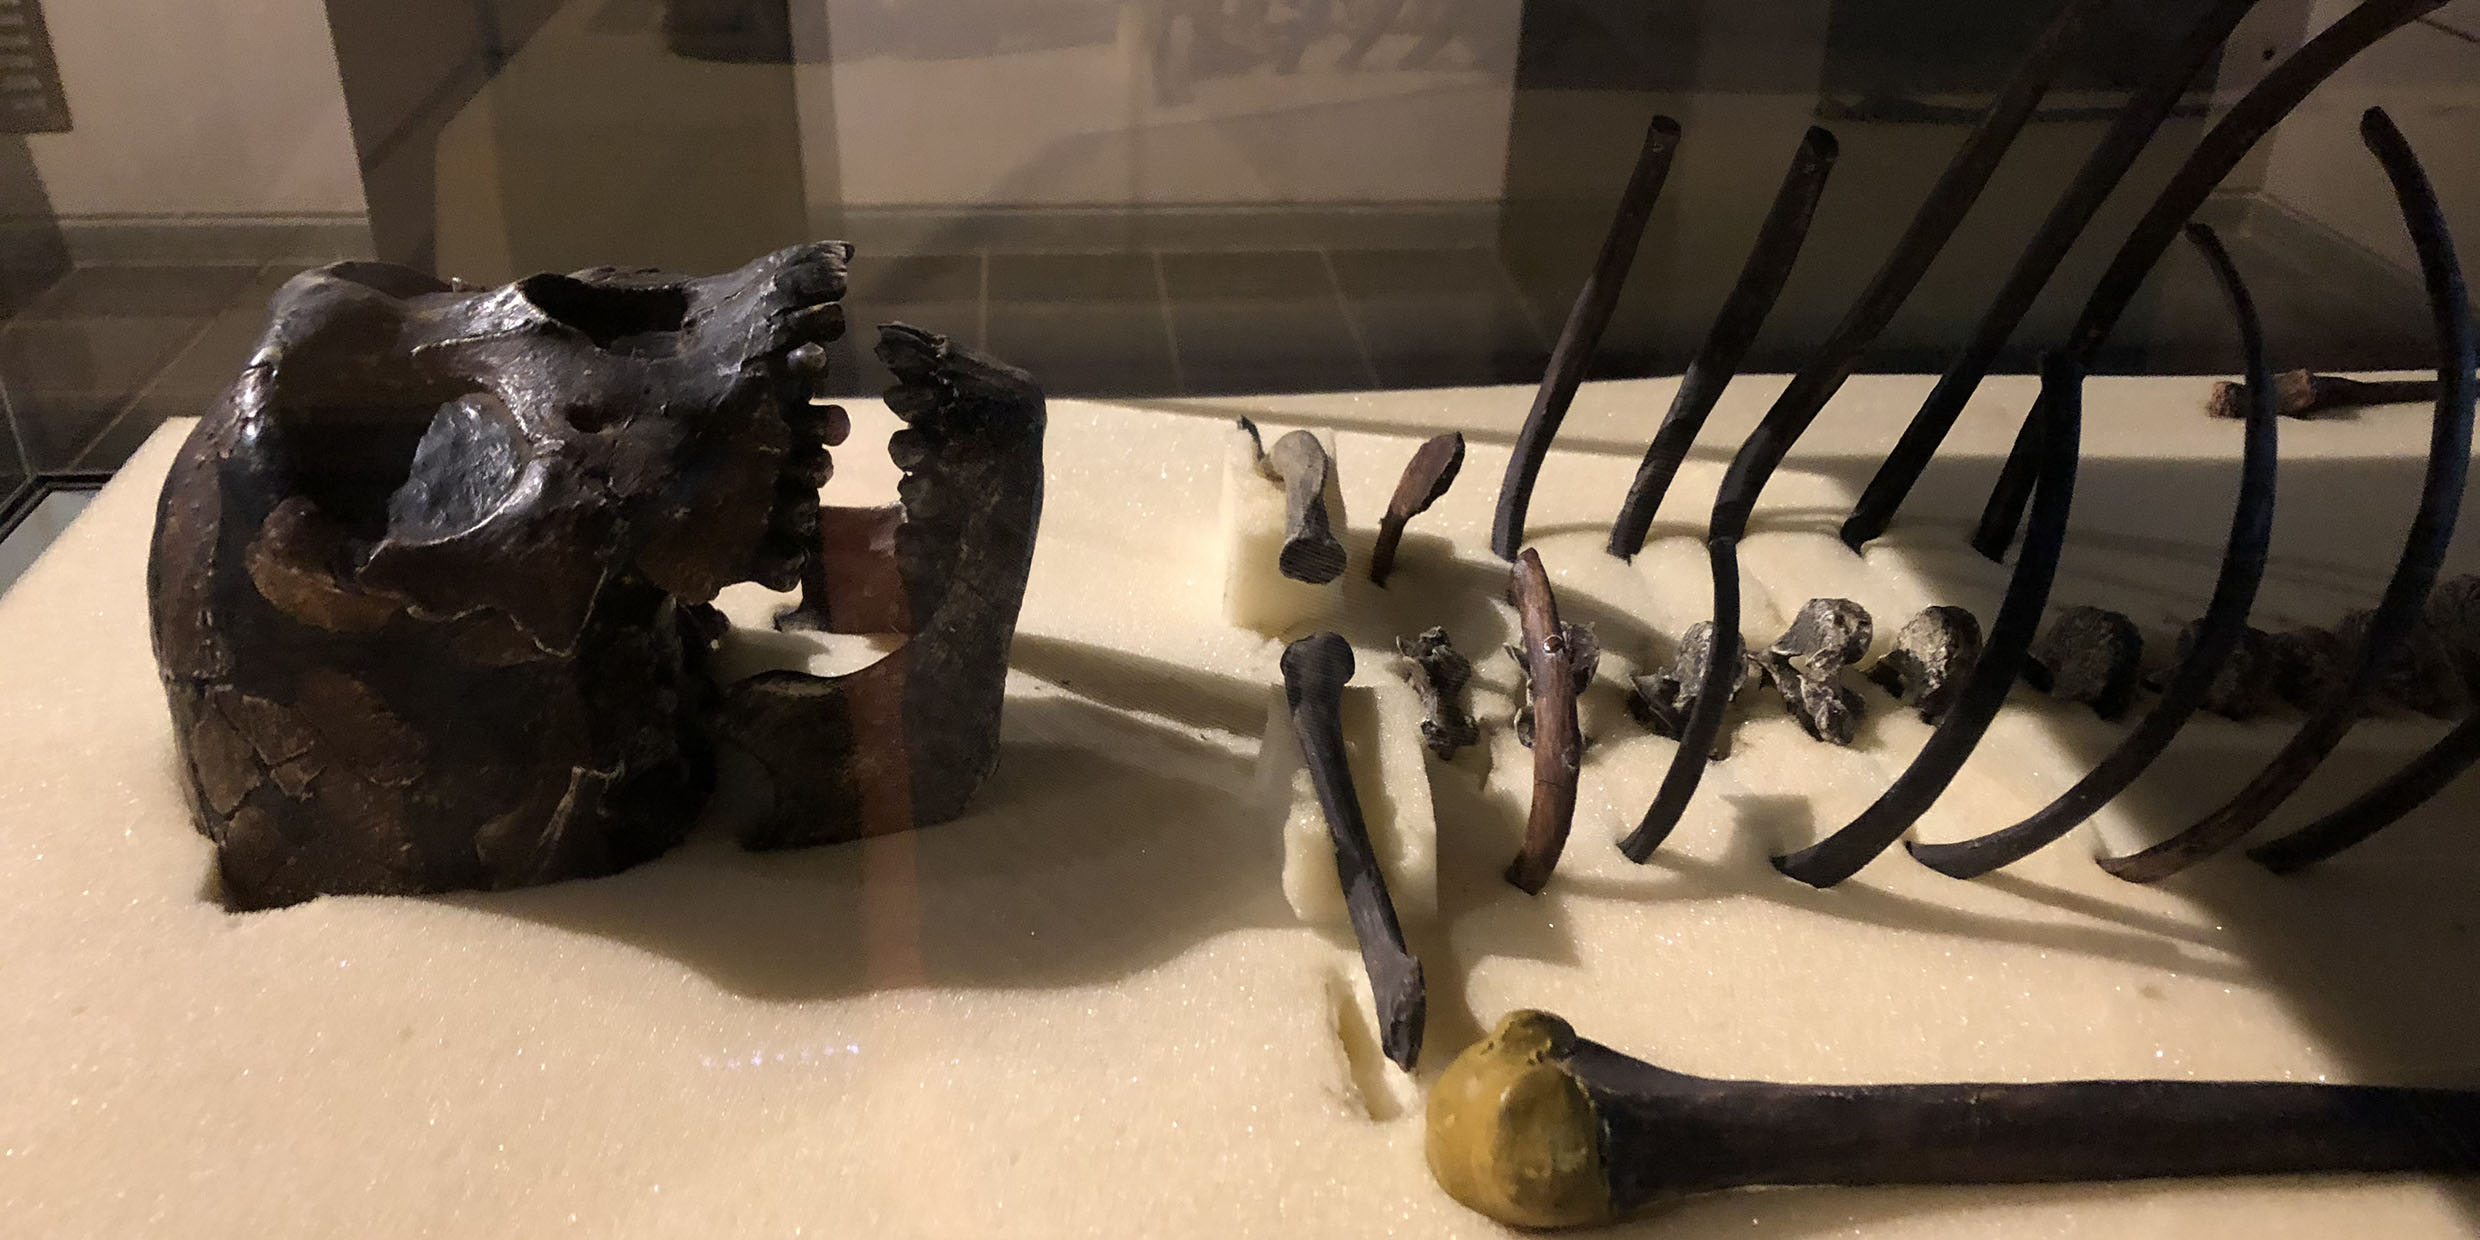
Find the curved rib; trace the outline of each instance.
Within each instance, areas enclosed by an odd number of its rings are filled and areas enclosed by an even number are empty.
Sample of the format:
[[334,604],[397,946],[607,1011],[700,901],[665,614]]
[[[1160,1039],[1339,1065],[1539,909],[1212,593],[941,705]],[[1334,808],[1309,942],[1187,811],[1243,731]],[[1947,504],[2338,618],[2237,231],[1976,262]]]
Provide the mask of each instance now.
[[1512,563],[1522,548],[1527,511],[1538,474],[1615,308],[1648,221],[1666,180],[1681,135],[1677,121],[1658,114],[1651,119],[1640,152],[1600,250],[1557,341],[1532,406],[1514,444],[1497,503],[1492,536],[1493,551]]
[[1868,485],[1845,526],[1844,540],[1855,548],[1875,533],[1859,515],[1891,512],[1943,440],[2002,349],[2067,254],[2202,69],[2256,0],[2219,0],[2184,32],[2178,44],[2123,106],[2029,242],[1967,342],[1930,393]]
[[2480,759],[2480,714],[2468,717],[2445,737],[2393,775],[2344,806],[2296,832],[2250,850],[2249,857],[2279,875],[2294,872],[2349,848],[2393,823],[2445,788]]
[[[2089,369],[2100,347],[2186,221],[2239,162],[2314,89],[2377,39],[2442,6],[2443,0],[2367,0],[2324,29],[2266,75],[2203,138],[2132,231],[2090,295],[2070,338],[2078,359]],[[2018,524],[2030,489],[2037,445],[2020,432],[1978,522],[1972,545],[1993,560],[2002,558]],[[1872,486],[1843,528],[1845,541],[1855,546],[1882,533],[1936,446],[1932,441],[1925,450],[1889,459]]]
[[1838,884],[1878,855],[1925,813],[1950,783],[1999,711],[2019,674],[2045,608],[2065,536],[2074,485],[2080,437],[2082,371],[2071,358],[2053,355],[2043,365],[2044,459],[2030,529],[1982,653],[1962,693],[1909,766],[1877,801],[1837,832],[1809,848],[1775,859],[1777,869],[1816,888]]
[[1654,515],[1690,446],[1744,358],[1793,269],[1839,149],[1831,132],[1812,126],[1803,138],[1735,284],[1694,360],[1683,375],[1671,406],[1659,425],[1612,529],[1607,551],[1626,560],[1641,550]]
[[2300,786],[2353,727],[2381,668],[2416,623],[2452,536],[2464,488],[2474,419],[2473,342],[2470,309],[2440,207],[2415,154],[2382,109],[2370,108],[2363,116],[2361,135],[2390,178],[2421,262],[2439,340],[2441,396],[2433,419],[2431,444],[2419,507],[2392,577],[2372,619],[2349,686],[2340,698],[2309,719],[2258,776],[2219,810],[2167,840],[2135,854],[2101,861],[2104,870],[2129,881],[2151,882],[2175,873],[2242,838]]
[[1736,672],[1740,643],[1736,547],[1747,528],[1759,492],[1791,446],[1857,366],[1860,352],[1880,333],[1914,288],[1985,186],[2004,153],[2074,49],[2084,29],[2109,0],[2067,0],[2043,33],[2025,62],[1958,149],[1877,273],[1806,367],[1793,378],[1735,456],[1719,487],[1707,539],[1714,580],[1713,659],[1660,792],[1622,848],[1631,859],[1643,862],[1675,826],[1693,794],[1728,705],[1728,677]]
[[[2446,224],[2414,158],[2390,125],[2383,127],[2388,142],[2399,147],[2391,158],[2380,151],[2398,191],[2426,280],[2440,344],[2440,390],[2437,422],[2457,422],[2467,445],[2480,386],[2474,379],[2475,337],[2468,296]],[[2474,715],[2399,772],[2342,808],[2299,830],[2250,850],[2250,857],[2278,873],[2289,873],[2341,852],[2386,827],[2451,782],[2480,757],[2480,715]]]
[[2244,282],[2211,228],[2193,223],[2187,229],[2230,303],[2242,341],[2249,402],[2239,492],[2219,577],[2187,658],[2180,664],[2164,694],[2146,718],[2079,782],[2036,813],[2009,827],[1958,843],[1907,845],[1912,856],[1936,871],[1958,879],[1975,878],[2021,859],[2059,839],[2127,787],[2153,763],[2205,699],[2220,668],[2241,639],[2266,564],[2274,513],[2278,418],[2258,315]]

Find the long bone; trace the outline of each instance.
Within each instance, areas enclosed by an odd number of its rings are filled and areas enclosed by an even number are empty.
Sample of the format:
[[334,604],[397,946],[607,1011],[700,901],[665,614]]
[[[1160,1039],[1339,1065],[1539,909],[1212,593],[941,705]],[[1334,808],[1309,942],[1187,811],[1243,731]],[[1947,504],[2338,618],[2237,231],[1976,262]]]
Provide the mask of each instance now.
[[[1969,338],[1909,424],[1859,502],[1858,509],[1872,515],[1897,503],[1962,411],[2006,343],[2080,235],[2157,132],[2193,80],[2256,0],[2218,0],[2183,33],[2178,43],[2119,112],[2035,233]],[[1857,521],[1847,522],[1845,539],[1855,547],[1879,531]]]
[[1714,1079],[1664,1069],[1582,1037],[1554,1014],[1518,1010],[1449,1067],[1431,1092],[1426,1119],[1426,1158],[1440,1186],[1464,1205],[1511,1226],[1543,1228],[1600,1224],[1692,1194],[1746,1187],[2017,1184],[2283,1174],[2470,1172],[2480,1169],[2480,1091],[2265,1081],[2117,1080],[1841,1085]]
[[1882,796],[1844,827],[1813,846],[1774,860],[1779,871],[1818,888],[1838,884],[1878,855],[1925,813],[1951,782],[1994,719],[2019,674],[2045,608],[2065,536],[2079,455],[2082,375],[2071,360],[2052,355],[2043,365],[2044,471],[2035,496],[2032,524],[1983,649],[1961,693],[1913,760]]
[[1523,546],[1525,522],[1534,483],[1615,308],[1645,229],[1666,180],[1681,134],[1676,120],[1658,114],[1650,119],[1642,146],[1602,246],[1555,345],[1542,382],[1512,450],[1497,503],[1492,536],[1492,550],[1501,558],[1513,562]]
[[2346,691],[2309,718],[2250,783],[2220,808],[2179,833],[2145,850],[2100,862],[2107,871],[2128,881],[2151,882],[2174,874],[2238,841],[2295,792],[2352,729],[2389,659],[2417,624],[2453,533],[2466,479],[2474,419],[2473,342],[2470,310],[2442,210],[2414,152],[2383,110],[2372,107],[2362,115],[2362,137],[2390,179],[2422,266],[2438,340],[2442,392],[2433,420],[2431,444],[2419,505],[2391,579],[2368,625]]
[[1667,837],[1692,799],[1725,717],[1731,680],[1741,669],[1737,544],[1746,531],[1760,490],[1795,441],[1856,368],[1862,351],[1881,332],[1918,283],[1986,185],[2004,153],[2107,0],[2068,0],[2053,18],[2022,65],[1954,155],[1877,273],[1806,367],[1793,378],[1735,456],[1718,489],[1707,538],[1713,580],[1712,657],[1666,777],[1638,826],[1621,844],[1629,857],[1642,861]]
[[[2200,141],[2144,214],[2090,293],[2068,344],[2081,364],[2090,369],[2108,335],[2191,216],[2240,161],[2314,89],[2375,41],[2441,6],[2443,0],[2367,0],[2309,40],[2250,89]],[[1855,547],[1883,533],[1945,432],[1916,436],[1910,431],[1882,466],[1844,526],[1843,539]],[[1977,526],[1972,545],[1993,560],[2001,558],[2014,533],[2033,480],[2038,445],[2020,431]]]
[[[2277,414],[2288,417],[2309,418],[2332,410],[2357,408],[2395,403],[2433,403],[2441,392],[2434,378],[2402,380],[2362,380],[2298,369],[2271,376]],[[2218,381],[2208,399],[2207,412],[2213,417],[2243,418],[2251,395],[2245,382]]]
[[[2458,423],[2466,448],[2455,452],[2455,462],[2464,461],[2480,383],[2474,382],[2475,331],[2467,293],[2444,218],[2413,157],[2389,125],[2377,127],[2371,145],[2382,139],[2392,154],[2380,153],[2403,201],[2406,221],[2418,249],[2440,341],[2438,423]],[[2474,714],[2406,767],[2345,806],[2292,833],[2251,849],[2250,857],[2278,873],[2291,872],[2331,856],[2375,834],[2436,793],[2480,759],[2480,714]],[[2447,521],[2452,521],[2453,506],[2446,507]]]
[[1830,131],[1812,126],[1802,140],[1734,286],[1698,352],[1681,379],[1673,401],[1655,433],[1611,531],[1608,549],[1613,556],[1632,558],[1642,547],[1653,519],[1681,462],[1750,348],[1795,265],[1839,148]]
[[1279,659],[1288,705],[1307,769],[1329,827],[1349,916],[1372,990],[1382,1050],[1388,1058],[1409,1073],[1418,1059],[1426,1020],[1425,980],[1420,962],[1408,951],[1353,785],[1341,718],[1342,693],[1356,666],[1349,643],[1336,633],[1320,632],[1290,644]]
[[1955,878],[1974,878],[2021,859],[2061,837],[2126,788],[2154,762],[2207,697],[2222,666],[2241,640],[2265,566],[2271,537],[2275,495],[2278,425],[2260,322],[2248,290],[2217,236],[2206,225],[2192,224],[2188,233],[2206,260],[2230,304],[2242,340],[2250,399],[2239,491],[2222,565],[2205,615],[2165,693],[2146,718],[2081,780],[2034,814],[2013,825],[1961,843],[1908,845],[1912,855],[1931,868]]
[[[1286,494],[1284,541],[1279,552],[1278,567],[1284,577],[1310,584],[1331,583],[1345,568],[1346,551],[1333,533],[1326,497],[1333,465],[1322,443],[1309,431],[1295,429],[1278,439],[1271,449],[1262,449],[1257,462],[1259,471],[1284,486]],[[1242,417],[1238,422],[1255,442],[1259,432],[1252,421]]]
[[1559,620],[1555,599],[1537,551],[1527,548],[1518,559],[1511,588],[1520,613],[1522,650],[1532,704],[1534,780],[1525,836],[1520,852],[1504,873],[1510,883],[1530,894],[1538,894],[1548,880],[1567,839],[1575,811],[1582,744],[1577,707],[1578,673],[1589,679],[1597,652],[1589,632]]

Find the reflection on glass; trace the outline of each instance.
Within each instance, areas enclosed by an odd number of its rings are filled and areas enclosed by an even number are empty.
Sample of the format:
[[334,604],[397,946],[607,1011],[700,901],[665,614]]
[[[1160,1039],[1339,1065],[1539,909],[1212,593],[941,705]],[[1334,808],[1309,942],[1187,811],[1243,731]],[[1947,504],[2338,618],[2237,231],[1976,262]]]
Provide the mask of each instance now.
[[[1666,374],[1683,365],[1728,288],[1790,151],[1810,124],[1832,127],[1844,152],[1807,249],[1748,361],[1753,370],[1794,368],[1834,322],[2054,5],[1938,0],[1678,0],[471,0],[422,6],[267,0],[241,15],[134,0],[78,0],[46,8],[70,129],[0,140],[0,209],[17,231],[0,257],[0,378],[38,466],[109,466],[165,417],[195,411],[237,369],[273,285],[307,263],[368,253],[481,283],[605,263],[716,271],[811,236],[857,242],[851,319],[915,321],[1029,366],[1061,393],[1157,394],[1522,382],[1538,376],[1650,114],[1676,116],[1686,135],[1595,374]],[[2360,107],[2385,101],[2429,160],[2448,206],[2480,233],[2480,165],[2467,116],[2480,80],[2480,32],[2452,6],[2388,39],[2311,100],[2207,207],[2258,291],[2273,339],[2323,367],[2424,364],[2425,330],[2400,231],[2351,130]],[[2110,117],[2205,0],[2125,0],[2094,31],[1962,229],[1865,365],[1937,371]],[[2018,369],[2061,329],[2136,212],[2214,115],[2348,1],[2261,3],[2063,265],[1998,364]],[[2227,370],[2232,346],[2202,274],[2176,252],[2115,337],[2104,368]],[[847,349],[833,375],[856,393],[884,382],[863,350]]]

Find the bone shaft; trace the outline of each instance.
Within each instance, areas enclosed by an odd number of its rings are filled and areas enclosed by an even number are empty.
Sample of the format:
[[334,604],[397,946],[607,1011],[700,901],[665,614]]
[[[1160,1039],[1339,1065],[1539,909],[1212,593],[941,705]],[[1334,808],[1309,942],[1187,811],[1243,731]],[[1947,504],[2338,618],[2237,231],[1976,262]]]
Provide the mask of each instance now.
[[1534,700],[1534,783],[1524,844],[1506,874],[1511,884],[1536,895],[1549,880],[1569,834],[1575,807],[1581,742],[1571,653],[1561,627],[1547,577],[1537,553],[1528,548],[1518,564],[1522,638]]
[[1352,651],[1342,637],[1322,632],[1296,643],[1286,651],[1281,663],[1293,720],[1304,761],[1330,831],[1350,919],[1372,988],[1382,1047],[1390,1059],[1409,1072],[1417,1059],[1425,1021],[1425,995],[1421,967],[1406,946],[1352,781],[1341,716],[1341,694],[1353,671]]
[[2275,1082],[2095,1081],[1849,1086],[1805,1086],[1704,1080],[1662,1072],[1592,1043],[1580,1043],[1571,1064],[1601,1118],[1614,1207],[1624,1211],[1679,1192],[1747,1186],[2031,1183],[2342,1172],[2454,1172],[2480,1170],[2480,1095],[2449,1090]]
[[1323,446],[1309,433],[1297,430],[1284,436],[1267,455],[1264,463],[1281,479],[1286,491],[1285,536],[1279,555],[1279,569],[1285,577],[1312,584],[1325,584],[1341,574],[1347,555],[1333,533],[1326,498],[1331,462]]
[[1631,559],[1643,546],[1653,518],[1691,445],[1746,355],[1795,264],[1838,149],[1832,135],[1821,128],[1812,128],[1801,143],[1734,287],[1685,375],[1650,445],[1613,527],[1608,547],[1611,554]]
[[2308,413],[2337,408],[2409,402],[2435,402],[2442,386],[2436,378],[2365,381],[2341,376],[2311,375],[2307,383],[2312,397],[2309,403],[2296,409],[2284,408],[2283,413]]
[[1438,435],[1424,442],[1409,460],[1380,524],[1378,535],[1372,550],[1369,575],[1371,582],[1383,585],[1391,572],[1404,529],[1410,519],[1427,510],[1454,480],[1460,469],[1465,449],[1461,433]]
[[2289,835],[2253,850],[2251,856],[2277,873],[2286,873],[2331,856],[2371,836],[2423,804],[2480,761],[2480,714],[2470,717],[2401,770],[2342,807]]
[[1524,542],[1524,528],[1534,482],[1612,315],[1650,216],[1669,172],[1679,138],[1678,124],[1659,114],[1650,121],[1640,153],[1600,251],[1553,350],[1546,373],[1511,454],[1495,514],[1492,548],[1503,560],[1514,561]]

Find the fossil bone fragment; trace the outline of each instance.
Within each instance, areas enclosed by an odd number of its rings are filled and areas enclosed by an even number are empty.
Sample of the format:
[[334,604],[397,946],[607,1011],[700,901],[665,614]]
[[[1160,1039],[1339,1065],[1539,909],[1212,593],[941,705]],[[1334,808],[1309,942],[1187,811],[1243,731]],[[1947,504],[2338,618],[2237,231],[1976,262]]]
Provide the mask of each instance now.
[[[1634,677],[1628,703],[1631,714],[1655,733],[1674,740],[1679,739],[1707,680],[1706,670],[1713,655],[1712,623],[1700,620],[1682,635],[1671,665],[1652,674]],[[1755,670],[1742,655],[1738,675],[1729,679],[1725,692],[1735,701]],[[1718,733],[1711,757],[1718,759],[1728,756],[1731,740],[1727,729]]]
[[2082,605],[2062,609],[2033,644],[2026,667],[2026,679],[2038,689],[2058,700],[2087,703],[2104,720],[2117,720],[2131,704],[2141,681],[2142,637],[2133,622],[2120,613]]
[[[2371,710],[2380,702],[2437,718],[2456,719],[2467,713],[2471,703],[2458,661],[2446,639],[2425,613],[2408,628],[2377,669],[2367,705]],[[2335,625],[2334,637],[2342,649],[2356,653],[2366,642],[2375,613],[2367,608],[2349,612]]]
[[1452,761],[1460,750],[1480,741],[1479,727],[1469,711],[1469,684],[1473,669],[1471,661],[1453,647],[1444,627],[1433,627],[1409,639],[1397,638],[1397,650],[1407,661],[1405,675],[1419,696],[1424,713],[1420,728],[1425,744],[1439,759]]
[[1282,482],[1285,494],[1284,536],[1277,563],[1284,577],[1310,584],[1326,584],[1342,574],[1346,555],[1331,526],[1326,497],[1331,487],[1331,462],[1323,444],[1311,433],[1295,429],[1282,437],[1261,458],[1260,467]]
[[1466,1206],[1513,1227],[1548,1228],[1602,1224],[1689,1195],[1744,1187],[2011,1184],[2217,1176],[2480,1171],[2480,1091],[2269,1081],[2115,1080],[1839,1085],[1716,1079],[1670,1071],[1587,1039],[1548,1012],[1517,1011],[1449,1066],[1431,1092],[1426,1115],[1426,1161],[1441,1187]]
[[1426,1020],[1426,998],[1421,964],[1408,950],[1364,819],[1349,760],[1341,708],[1344,691],[1354,669],[1354,656],[1344,637],[1324,631],[1296,641],[1286,648],[1280,660],[1286,697],[1301,753],[1329,828],[1349,917],[1371,986],[1381,1047],[1388,1058],[1409,1073],[1418,1059]]
[[2285,704],[2313,713],[2327,709],[2347,692],[2350,678],[2349,652],[2335,635],[2322,629],[2304,626],[2269,634],[2267,640],[2272,666],[2274,692]]
[[1342,605],[1341,573],[1346,554],[1337,535],[1347,524],[1331,443],[1308,431],[1290,431],[1267,450],[1253,421],[1240,417],[1227,438],[1221,501],[1221,538],[1225,560],[1221,599],[1226,620],[1272,637],[1296,634],[1335,613]]
[[[2248,721],[2260,715],[2276,702],[2275,681],[2276,661],[2271,634],[2244,626],[2198,705],[2201,709],[2237,721]],[[2183,666],[2197,647],[2202,626],[2200,620],[2184,626],[2175,638],[2173,664]],[[2174,677],[2152,685],[2165,692],[2176,682]]]
[[1891,649],[1868,671],[1868,678],[1907,705],[1912,706],[1923,721],[1933,725],[1941,721],[1960,692],[1981,650],[1982,634],[1977,619],[1966,609],[1948,605],[1931,605],[1910,620],[1898,632]]
[[1842,673],[1866,656],[1872,637],[1872,620],[1861,606],[1847,599],[1813,598],[1799,610],[1786,632],[1753,658],[1761,676],[1781,693],[1786,706],[1810,737],[1840,745],[1849,745],[1865,707],[1858,694],[1843,684]]
[[1404,528],[1412,518],[1425,511],[1441,497],[1459,474],[1466,453],[1462,434],[1453,432],[1426,439],[1409,461],[1381,521],[1371,555],[1369,580],[1382,586],[1391,573]]
[[[1422,737],[1419,697],[1412,687],[1390,677],[1376,676],[1341,690],[1337,709],[1372,855],[1385,875],[1390,903],[1402,925],[1418,927],[1433,921],[1437,904],[1437,821]],[[1279,685],[1271,690],[1254,783],[1261,817],[1282,840],[1282,889],[1288,905],[1303,923],[1347,933],[1352,925],[1329,825],[1292,720],[1288,697]]]
[[1680,137],[1678,122],[1658,114],[1650,119],[1642,146],[1600,250],[1553,349],[1544,377],[1512,451],[1497,501],[1491,548],[1500,558],[1513,562],[1525,543],[1524,526],[1537,477],[1611,317],[1645,229],[1668,174]]
[[[2435,378],[2368,381],[2292,369],[2271,377],[2276,412],[2282,416],[2304,418],[2335,410],[2398,403],[2434,403],[2440,388]],[[2246,382],[2218,381],[2208,397],[2207,412],[2216,418],[2237,419],[2246,416],[2251,388]]]
[[1508,881],[1529,894],[1539,894],[1557,863],[1573,820],[1583,745],[1577,710],[1577,695],[1591,679],[1600,652],[1589,630],[1560,621],[1552,591],[1537,552],[1527,548],[1519,558],[1512,586],[1521,618],[1520,663],[1527,677],[1526,699],[1533,719],[1533,785],[1524,843],[1505,873]]

